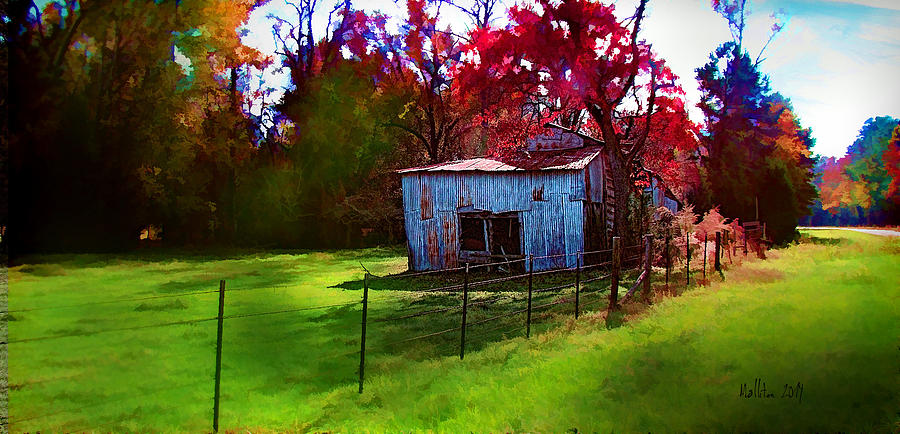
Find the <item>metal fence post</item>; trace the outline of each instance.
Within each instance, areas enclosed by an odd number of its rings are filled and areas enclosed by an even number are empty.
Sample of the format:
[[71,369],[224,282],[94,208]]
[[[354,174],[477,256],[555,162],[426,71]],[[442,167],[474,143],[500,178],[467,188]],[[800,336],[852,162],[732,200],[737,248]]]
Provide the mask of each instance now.
[[643,295],[645,300],[649,300],[651,289],[651,276],[652,254],[652,246],[653,238],[651,234],[645,234],[644,237],[645,248],[644,257],[645,255],[644,272],[646,273],[643,285]]
[[686,285],[690,285],[690,266],[691,248],[689,238],[689,233],[686,232],[685,236],[686,244]]
[[526,324],[526,338],[530,338],[532,303],[533,275],[533,255],[529,253],[529,266],[528,289],[527,311]]
[[463,302],[462,309],[460,345],[460,359],[463,360],[465,351],[466,327],[467,315],[468,291],[469,271],[469,263],[466,263],[463,287]]
[[619,279],[622,255],[621,237],[615,236],[612,243],[612,252],[611,279],[608,311],[611,312],[617,309]]
[[716,233],[715,246],[715,253],[714,264],[716,272],[721,272],[720,256],[721,232],[717,231]]
[[213,431],[218,433],[218,424],[220,405],[220,391],[221,369],[222,348],[223,330],[225,286],[226,286],[225,280],[220,280],[218,308],[217,335],[215,376],[213,420]]
[[578,319],[579,313],[579,303],[581,275],[581,270],[582,252],[577,252],[576,257],[576,272],[575,295],[575,319]]
[[358,391],[360,394],[363,392],[364,374],[365,361],[366,339],[367,317],[368,286],[369,273],[367,270],[364,276],[364,290],[362,303],[361,334],[360,360],[359,373],[359,386]]

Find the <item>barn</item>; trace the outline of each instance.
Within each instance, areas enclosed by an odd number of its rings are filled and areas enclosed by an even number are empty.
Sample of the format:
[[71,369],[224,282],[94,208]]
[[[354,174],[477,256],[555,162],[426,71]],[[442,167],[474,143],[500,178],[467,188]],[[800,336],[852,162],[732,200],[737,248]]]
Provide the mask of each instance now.
[[504,258],[532,255],[546,258],[534,259],[534,269],[538,270],[576,266],[576,252],[600,249],[613,220],[612,189],[608,177],[602,142],[589,136],[554,125],[548,125],[554,133],[529,140],[524,149],[507,152],[499,156],[467,159],[401,170],[404,214],[410,269],[415,271],[434,270],[456,267],[464,263],[495,262]]

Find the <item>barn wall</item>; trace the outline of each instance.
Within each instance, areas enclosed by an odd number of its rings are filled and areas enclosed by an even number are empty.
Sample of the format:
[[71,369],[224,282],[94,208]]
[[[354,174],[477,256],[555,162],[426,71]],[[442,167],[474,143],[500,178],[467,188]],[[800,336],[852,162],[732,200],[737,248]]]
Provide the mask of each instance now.
[[592,202],[601,203],[604,199],[603,195],[604,183],[603,158],[596,158],[587,165],[585,173],[587,189],[588,190],[587,195],[588,200]]
[[[577,252],[584,248],[583,206],[586,196],[584,171],[546,171],[542,172],[412,172],[403,175],[402,182],[405,222],[410,268],[416,271],[449,268],[459,266],[458,211],[486,211],[494,213],[517,212],[519,216],[523,253],[538,256]],[[568,257],[535,260],[535,270],[563,267],[575,267],[575,255]]]

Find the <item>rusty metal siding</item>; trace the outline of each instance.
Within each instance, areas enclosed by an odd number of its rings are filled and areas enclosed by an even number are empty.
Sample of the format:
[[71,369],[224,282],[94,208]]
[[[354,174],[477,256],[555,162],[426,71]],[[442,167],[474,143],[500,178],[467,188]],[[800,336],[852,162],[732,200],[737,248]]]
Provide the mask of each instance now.
[[[459,266],[459,208],[495,213],[517,212],[519,216],[523,254],[542,256],[554,254],[571,254],[584,249],[583,201],[585,196],[585,173],[581,170],[571,171],[474,172],[413,172],[403,174],[402,183],[405,223],[411,269],[416,271],[438,269]],[[575,266],[575,256],[543,259],[535,261],[535,270]],[[543,189],[543,201],[534,201],[534,188]]]

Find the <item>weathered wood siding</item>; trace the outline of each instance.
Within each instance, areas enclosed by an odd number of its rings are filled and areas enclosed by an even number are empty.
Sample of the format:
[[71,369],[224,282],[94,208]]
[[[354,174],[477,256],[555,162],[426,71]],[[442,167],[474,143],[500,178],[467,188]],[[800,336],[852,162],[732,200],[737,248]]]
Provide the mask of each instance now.
[[[606,248],[607,225],[604,202],[605,198],[606,174],[602,158],[596,158],[589,163],[584,172],[587,193],[587,200],[584,207],[584,243],[586,251],[600,250]],[[601,257],[597,255],[586,257],[587,262],[599,262]]]
[[[522,254],[539,256],[577,252],[584,250],[584,202],[587,198],[584,170],[572,171],[488,172],[414,172],[403,174],[402,189],[410,269],[417,271],[459,267],[459,212],[474,211],[485,211],[493,213],[517,212],[519,219]],[[575,266],[575,255],[565,257],[535,260],[535,270]]]

